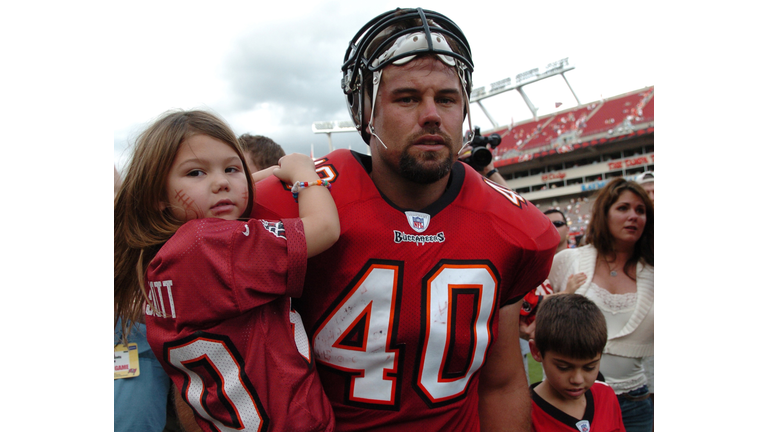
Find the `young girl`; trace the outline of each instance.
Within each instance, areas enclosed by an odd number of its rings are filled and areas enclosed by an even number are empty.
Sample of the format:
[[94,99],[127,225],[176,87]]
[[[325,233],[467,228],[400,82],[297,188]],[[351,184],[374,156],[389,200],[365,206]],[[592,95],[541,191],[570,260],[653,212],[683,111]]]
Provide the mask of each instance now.
[[149,344],[187,403],[194,409],[197,422],[204,431],[283,431],[331,431],[335,427],[331,408],[320,384],[301,319],[291,308],[290,297],[301,296],[307,258],[326,250],[339,238],[338,214],[329,191],[322,184],[309,157],[295,153],[282,158],[278,167],[258,172],[258,178],[273,174],[293,187],[299,206],[300,218],[271,221],[248,219],[253,201],[252,178],[235,135],[221,119],[202,111],[182,111],[164,115],[140,135],[123,183],[115,199],[115,321],[121,318],[123,336],[129,333],[132,323],[145,319]]

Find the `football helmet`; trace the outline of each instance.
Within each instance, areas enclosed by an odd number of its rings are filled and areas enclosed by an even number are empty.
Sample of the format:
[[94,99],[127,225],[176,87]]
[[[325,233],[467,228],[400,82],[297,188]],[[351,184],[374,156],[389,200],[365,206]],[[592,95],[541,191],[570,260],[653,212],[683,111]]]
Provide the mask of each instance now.
[[[473,64],[469,45],[460,28],[453,22],[442,14],[420,8],[412,9],[403,9],[399,8],[382,14],[368,22],[353,38],[346,52],[342,69],[343,74],[341,86],[346,96],[347,107],[354,124],[366,143],[370,143],[371,135],[366,132],[366,127],[373,117],[375,106],[375,100],[383,68],[390,64],[403,65],[420,55],[432,53],[448,66],[455,67],[465,93],[465,109],[468,114],[469,94],[471,93]],[[369,119],[363,119],[365,89],[366,85],[371,85],[371,113]]]

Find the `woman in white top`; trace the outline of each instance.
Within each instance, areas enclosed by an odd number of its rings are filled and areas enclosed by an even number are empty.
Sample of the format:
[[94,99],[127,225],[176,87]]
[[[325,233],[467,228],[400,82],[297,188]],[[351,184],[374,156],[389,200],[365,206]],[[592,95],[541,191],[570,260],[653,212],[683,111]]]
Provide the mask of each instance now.
[[608,329],[608,341],[601,360],[600,371],[619,398],[626,432],[653,431],[653,409],[642,364],[642,357],[653,355],[653,321],[654,317],[653,274],[653,205],[647,193],[637,183],[617,177],[600,190],[592,208],[592,217],[586,233],[584,247],[561,251],[554,258],[549,278],[555,292],[567,291],[569,278],[581,278],[585,281],[574,291],[593,300],[604,313]]

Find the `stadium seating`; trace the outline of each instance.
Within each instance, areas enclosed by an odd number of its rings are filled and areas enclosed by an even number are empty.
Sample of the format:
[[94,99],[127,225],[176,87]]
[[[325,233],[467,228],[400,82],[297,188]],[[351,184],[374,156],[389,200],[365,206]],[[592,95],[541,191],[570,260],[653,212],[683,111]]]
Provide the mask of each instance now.
[[582,106],[574,110],[571,110],[553,115],[538,123],[543,123],[544,127],[542,131],[531,139],[523,146],[521,146],[521,150],[529,150],[542,147],[552,142],[561,136],[566,136],[570,135],[577,136],[581,134],[580,129],[578,125],[585,124],[588,117],[591,111],[588,106]]
[[652,123],[654,112],[654,87],[649,87],[604,100],[589,103],[540,118],[522,122],[511,129],[490,131],[490,133],[499,133],[502,137],[501,143],[494,152],[499,159],[507,159],[544,150],[550,150],[565,144],[571,144],[575,142],[585,142],[596,136],[618,136],[630,132],[636,125]]

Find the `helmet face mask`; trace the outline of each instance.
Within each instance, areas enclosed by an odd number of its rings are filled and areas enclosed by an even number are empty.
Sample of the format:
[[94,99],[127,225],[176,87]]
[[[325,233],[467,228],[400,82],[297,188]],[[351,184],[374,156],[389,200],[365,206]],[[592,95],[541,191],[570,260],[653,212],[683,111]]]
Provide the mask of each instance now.
[[382,14],[367,23],[353,38],[347,51],[342,69],[343,75],[341,86],[346,96],[349,113],[359,132],[367,144],[370,142],[370,134],[366,131],[367,121],[363,116],[366,93],[371,97],[375,97],[375,89],[379,86],[373,86],[373,74],[380,75],[382,69],[391,64],[402,65],[421,55],[434,55],[448,66],[455,67],[465,93],[465,108],[467,113],[472,84],[471,75],[473,67],[469,45],[459,27],[446,17],[439,13],[418,9],[399,9]]

